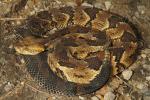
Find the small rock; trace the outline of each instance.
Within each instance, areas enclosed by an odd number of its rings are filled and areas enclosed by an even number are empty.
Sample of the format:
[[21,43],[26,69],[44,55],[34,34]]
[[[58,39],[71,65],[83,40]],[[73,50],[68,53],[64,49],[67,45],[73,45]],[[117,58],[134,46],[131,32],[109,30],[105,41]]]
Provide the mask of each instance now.
[[92,5],[94,5],[94,7],[102,9],[106,8],[105,7],[103,4],[96,2]]
[[56,97],[52,97],[52,100],[56,100]]
[[28,5],[27,5],[23,8],[27,10],[29,7]]
[[141,54],[141,55],[142,58],[146,58],[147,57],[146,54]]
[[118,88],[118,87],[124,82],[116,77],[114,77],[113,79],[112,77],[110,84],[109,82],[110,87],[114,90]]
[[148,91],[143,94],[149,96],[150,96],[150,90],[148,90]]
[[148,58],[148,61],[150,61],[150,55]]
[[150,53],[150,49],[146,48],[148,49],[145,49],[141,52],[148,54]]
[[149,68],[150,65],[144,64],[143,67],[145,69],[149,71],[150,71],[150,66]]
[[23,58],[19,61],[23,64],[25,64],[25,60]]
[[140,70],[140,71],[143,76],[145,73],[143,69]]
[[146,79],[148,81],[150,81],[150,76],[147,76]]
[[85,100],[85,98],[81,96],[79,96],[79,99],[81,100]]
[[26,83],[22,81],[21,84],[22,85],[24,85]]
[[114,96],[116,95],[111,92],[107,92],[104,96],[104,100],[114,100],[116,96]]
[[21,21],[19,20],[15,22],[17,23],[15,24],[20,25],[21,23]]
[[131,70],[126,70],[122,72],[123,78],[127,80],[129,80],[131,77],[133,73]]
[[141,90],[139,91],[143,93],[147,91],[148,91],[148,84],[144,83],[138,83],[136,87]]
[[30,12],[30,15],[34,15],[36,12],[34,10]]
[[138,19],[139,17],[140,16],[138,11],[137,12],[136,10],[135,15]]
[[144,95],[143,100],[150,100],[150,96],[145,96]]
[[61,4],[61,1],[57,0],[54,1],[58,4]]
[[85,2],[81,5],[84,6],[88,7],[92,7],[94,6],[88,3]]
[[124,95],[120,95],[118,98],[118,100],[131,100],[131,97]]
[[4,89],[6,92],[11,91],[9,90],[13,89],[14,85],[11,83],[9,82],[5,85]]
[[108,92],[111,91],[110,87],[109,87],[106,85],[104,86],[100,89],[98,91],[97,90],[95,94],[98,95],[104,95]]
[[11,43],[8,48],[12,49],[13,47],[13,45]]
[[110,9],[112,4],[111,3],[110,1],[105,1],[105,6],[107,11],[108,10]]
[[0,58],[0,63],[1,65],[5,65],[7,63],[6,59],[2,58]]
[[101,100],[105,99],[104,98],[102,95],[98,94],[96,94],[96,98],[97,97]]
[[73,7],[77,5],[76,4],[72,2],[66,2],[66,5],[69,6]]
[[143,89],[144,88],[144,84],[140,83],[137,85],[138,90],[139,89]]
[[92,98],[91,96],[91,100],[100,100],[97,96],[93,96]]
[[118,90],[117,88],[118,93],[123,94],[124,93],[124,89],[122,85],[120,86],[119,86]]
[[138,8],[138,11],[142,14],[144,14],[146,9],[144,5],[140,5],[136,7]]

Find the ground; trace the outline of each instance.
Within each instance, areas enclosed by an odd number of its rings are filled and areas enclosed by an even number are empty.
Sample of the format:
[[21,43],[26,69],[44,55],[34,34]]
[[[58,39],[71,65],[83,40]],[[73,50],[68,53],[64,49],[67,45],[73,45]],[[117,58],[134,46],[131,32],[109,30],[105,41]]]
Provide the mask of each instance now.
[[110,80],[106,86],[100,90],[94,93],[89,95],[76,97],[72,97],[68,98],[63,96],[51,95],[43,91],[43,89],[32,79],[28,73],[26,68],[23,63],[25,61],[19,59],[13,48],[13,44],[16,38],[14,27],[15,28],[28,16],[34,14],[39,11],[46,9],[49,9],[53,7],[57,7],[67,5],[72,5],[74,0],[0,0],[0,100],[64,100],[70,99],[73,100],[112,100],[150,100],[150,10],[150,0],[85,0],[86,5],[90,4],[105,10],[109,10],[110,11],[126,17],[133,22],[142,34],[145,41],[145,46],[142,51],[140,56],[139,56],[137,61],[128,69],[124,71],[121,75],[116,76]]

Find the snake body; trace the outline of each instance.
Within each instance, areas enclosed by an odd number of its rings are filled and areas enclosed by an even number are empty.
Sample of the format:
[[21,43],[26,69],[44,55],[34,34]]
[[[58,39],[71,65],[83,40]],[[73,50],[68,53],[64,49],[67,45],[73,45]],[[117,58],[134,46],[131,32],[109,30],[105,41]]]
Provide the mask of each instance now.
[[18,41],[15,45],[15,50],[25,59],[26,65],[31,76],[37,80],[48,92],[63,95],[79,95],[91,93],[99,89],[107,82],[111,75],[119,74],[122,70],[119,69],[125,69],[135,62],[140,50],[140,46],[141,37],[134,25],[125,18],[113,13],[106,11],[93,7],[82,6],[81,0],[76,0],[76,6],[74,7],[68,6],[59,8],[55,8],[49,11],[43,11],[39,12],[35,15],[31,16],[27,19],[26,26],[29,33],[21,34],[24,37]]

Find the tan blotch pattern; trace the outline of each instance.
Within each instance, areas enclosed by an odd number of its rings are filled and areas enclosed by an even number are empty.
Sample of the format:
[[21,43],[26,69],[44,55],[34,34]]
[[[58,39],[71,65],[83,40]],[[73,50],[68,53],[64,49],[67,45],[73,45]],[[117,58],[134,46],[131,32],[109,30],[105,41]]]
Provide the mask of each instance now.
[[67,24],[70,17],[68,14],[62,13],[57,13],[53,15],[53,21],[57,22],[57,26],[55,27],[59,28],[63,28],[67,27]]
[[76,9],[74,13],[73,21],[75,25],[84,26],[85,26],[90,19],[89,15],[82,9],[80,8],[76,8]]
[[[75,66],[72,68],[70,68],[66,66],[61,66],[58,62],[59,60],[52,54],[48,54],[48,60],[47,60],[50,67],[53,71],[54,72],[60,77],[63,79],[68,80],[68,81],[82,84],[86,84],[90,83],[90,81],[94,79],[99,74],[101,70],[101,66],[99,70],[96,70],[88,68],[88,66],[85,62],[85,65],[84,62]],[[58,69],[63,73],[58,72],[57,69]]]
[[108,19],[111,15],[105,12],[101,11],[98,11],[100,12],[96,14],[96,18],[93,20],[92,20],[91,24],[92,22],[92,28],[95,29],[102,31],[105,29],[107,29],[109,27],[109,23]]
[[112,39],[116,39],[121,37],[123,34],[124,32],[125,31],[119,28],[111,28],[107,30],[106,29],[106,34]]
[[135,37],[136,37],[134,32],[130,26],[129,25],[129,24],[123,22],[119,22],[117,25],[117,27],[130,33]]
[[110,28],[106,30],[106,34],[112,39],[114,39],[121,38],[124,32],[125,31],[126,31],[133,35],[134,37],[135,35],[131,27],[127,24],[123,22],[119,22],[116,26],[116,28]]
[[69,47],[70,50],[72,54],[77,53],[77,58],[79,59],[83,59],[90,53],[88,52],[93,52],[102,51],[103,50],[103,46],[81,46],[77,47]]
[[89,84],[91,80],[92,81],[95,77],[96,79],[96,76],[100,73],[101,69],[100,69],[97,71],[89,68],[85,66],[86,67],[81,66],[73,68],[69,68],[66,66],[61,66],[60,68],[61,72],[62,70],[68,81],[69,81],[81,84]]
[[14,47],[17,52],[18,53],[26,55],[35,55],[39,53],[40,53],[45,50],[43,43],[44,40],[43,39],[39,39],[32,37],[26,37],[22,40],[21,40],[17,43],[16,43]]
[[135,43],[131,42],[129,46],[124,52],[121,59],[120,58],[120,63],[124,64],[127,68],[128,67],[133,63],[133,61],[130,57],[131,55],[135,53],[135,51],[137,48],[137,43]]

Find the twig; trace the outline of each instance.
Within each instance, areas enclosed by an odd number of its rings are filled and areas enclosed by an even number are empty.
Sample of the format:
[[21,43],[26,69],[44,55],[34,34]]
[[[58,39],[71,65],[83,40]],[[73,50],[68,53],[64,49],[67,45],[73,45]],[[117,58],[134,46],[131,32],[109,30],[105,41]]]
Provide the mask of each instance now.
[[10,21],[13,20],[11,21],[16,20],[25,20],[27,18],[0,18],[0,20],[5,21]]
[[26,85],[34,90],[39,92],[42,93],[49,95],[51,95],[49,93],[42,91],[32,86],[27,83],[24,84]]
[[123,81],[126,85],[130,87],[130,85],[122,79],[117,75],[114,76],[116,77],[120,80]]
[[129,93],[130,94],[132,90],[132,86],[130,85],[122,79],[117,75],[115,75],[115,77],[122,81],[124,82],[122,83],[124,83],[130,88]]

